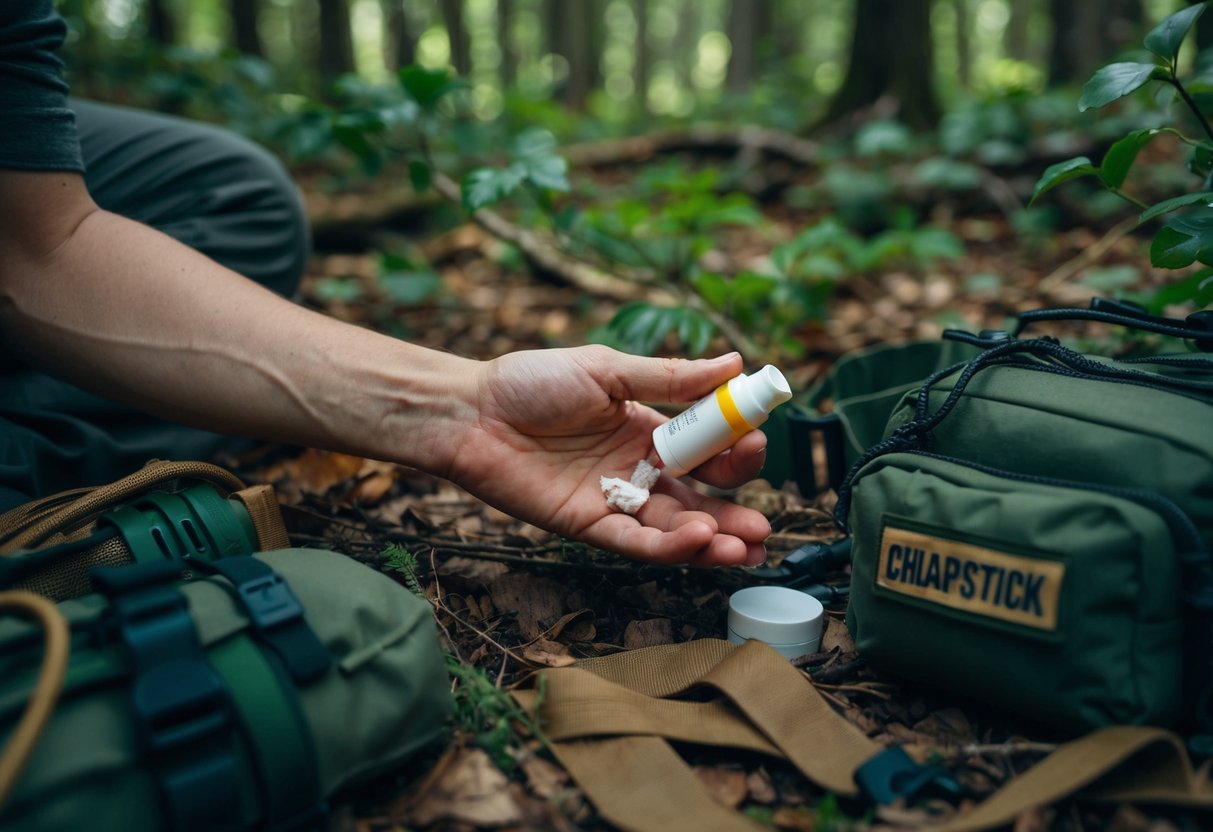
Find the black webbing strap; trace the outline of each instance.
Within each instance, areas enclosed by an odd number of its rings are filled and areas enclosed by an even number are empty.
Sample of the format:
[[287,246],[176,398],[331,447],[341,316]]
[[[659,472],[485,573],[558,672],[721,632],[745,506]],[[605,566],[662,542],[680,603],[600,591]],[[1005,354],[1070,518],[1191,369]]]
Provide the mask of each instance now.
[[253,627],[255,638],[275,653],[296,684],[304,684],[324,674],[332,664],[331,654],[306,622],[303,608],[284,579],[266,563],[251,556],[238,556],[209,561],[191,561],[192,568],[221,575],[231,583],[235,596],[248,615]]
[[1193,340],[1198,349],[1206,352],[1213,351],[1213,312],[1205,311],[1195,312],[1183,319],[1151,315],[1144,307],[1126,301],[1092,298],[1090,308],[1048,308],[1023,312],[1018,315],[1018,325],[1013,334],[1017,336],[1031,324],[1039,321],[1080,320],[1102,322],[1179,338]]
[[180,564],[164,560],[127,566],[96,568],[89,573],[95,587],[110,600],[111,617],[130,655],[134,669],[130,692],[137,736],[160,795],[169,827],[177,832],[201,832],[227,823],[239,812],[238,767],[231,696],[203,653],[185,598],[174,584],[181,578]]

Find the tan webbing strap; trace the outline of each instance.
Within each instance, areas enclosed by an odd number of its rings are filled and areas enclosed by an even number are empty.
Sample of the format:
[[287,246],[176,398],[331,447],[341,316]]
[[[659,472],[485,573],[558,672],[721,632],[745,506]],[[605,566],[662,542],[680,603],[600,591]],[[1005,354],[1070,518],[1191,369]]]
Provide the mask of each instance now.
[[656,737],[625,737],[593,741],[554,743],[553,750],[558,760],[572,775],[603,817],[616,826],[629,832],[710,832],[758,832],[767,828],[724,806],[713,798],[697,775],[665,741]]
[[[854,770],[881,749],[827,704],[803,674],[768,647],[752,641],[737,648],[723,641],[706,640],[631,651],[547,672],[541,715],[554,752],[604,816],[621,827],[636,832],[668,832],[675,827],[671,816],[694,815],[698,829],[735,829],[702,819],[701,811],[714,814],[725,809],[710,797],[689,768],[662,739],[750,749],[785,757],[816,783],[841,795],[855,795]],[[977,832],[1012,822],[1022,812],[1079,793],[1092,800],[1129,801],[1213,809],[1213,786],[1193,773],[1181,742],[1174,734],[1154,728],[1118,727],[1096,732],[1059,748],[964,816],[935,828],[942,832]],[[716,689],[732,700],[728,703],[664,699],[705,685]],[[521,690],[514,694],[525,708],[535,706],[535,694]],[[650,777],[663,786],[654,793],[650,783],[632,781]]]
[[290,547],[290,543],[273,487],[269,485],[256,485],[233,492],[230,496],[241,502],[248,512],[256,534],[259,551],[271,551]]
[[[17,526],[14,518],[28,516],[25,507],[19,507],[0,517],[0,529],[9,528],[8,536],[0,539],[0,554],[35,548],[55,535],[71,530],[77,525],[114,506],[161,483],[183,477],[210,482],[220,488],[225,494],[242,489],[244,485],[235,475],[217,466],[200,462],[153,461],[139,471],[112,483],[95,488],[59,508],[40,517],[32,526]],[[62,495],[47,498],[52,501]]]
[[[782,751],[727,704],[719,702],[700,702],[653,698],[605,680],[577,666],[555,670],[549,677],[542,708],[544,736],[555,742],[611,736],[652,736],[713,746],[731,747],[782,757]],[[518,691],[513,694],[523,708],[534,709],[534,696],[531,691]],[[592,719],[586,720],[587,707],[592,711]]]

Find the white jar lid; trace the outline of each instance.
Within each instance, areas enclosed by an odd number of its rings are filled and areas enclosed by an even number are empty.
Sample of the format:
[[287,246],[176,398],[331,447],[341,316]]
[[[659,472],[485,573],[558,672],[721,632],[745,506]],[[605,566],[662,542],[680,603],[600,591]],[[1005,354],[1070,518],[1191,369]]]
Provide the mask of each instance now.
[[728,617],[729,640],[737,643],[750,639],[763,641],[789,657],[793,658],[817,652],[823,629],[824,608],[820,601],[810,595],[791,588],[776,586],[755,586],[736,591],[730,598]]

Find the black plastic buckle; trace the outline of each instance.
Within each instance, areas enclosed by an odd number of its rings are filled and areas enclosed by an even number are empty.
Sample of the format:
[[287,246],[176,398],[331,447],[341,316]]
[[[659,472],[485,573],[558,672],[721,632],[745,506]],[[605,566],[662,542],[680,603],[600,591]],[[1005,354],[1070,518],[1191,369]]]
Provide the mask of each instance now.
[[226,690],[209,667],[196,661],[166,661],[138,677],[133,692],[133,699],[146,747],[158,753],[171,751],[226,731],[231,727],[231,712]]
[[303,608],[284,579],[275,571],[268,575],[238,584],[236,589],[255,627],[262,633],[274,628],[303,618]]
[[221,575],[229,581],[238,600],[248,615],[259,641],[272,650],[283,663],[293,679],[300,684],[312,681],[325,673],[332,664],[331,654],[307,624],[302,606],[286,581],[266,563],[251,556],[238,556],[207,562],[195,562],[201,570]]
[[133,716],[142,751],[148,756],[171,828],[183,832],[208,829],[229,818],[238,805],[239,792],[234,740],[234,712],[229,693],[204,654],[185,598],[175,585],[181,568],[169,561],[151,561],[142,564],[94,569],[90,574],[95,586],[109,599],[113,620],[135,666],[130,693]]
[[952,798],[958,797],[961,792],[960,786],[946,770],[936,766],[923,766],[916,762],[899,746],[889,746],[856,768],[854,779],[861,792],[872,801],[881,805],[889,805],[901,799],[909,803],[920,797],[931,795]]

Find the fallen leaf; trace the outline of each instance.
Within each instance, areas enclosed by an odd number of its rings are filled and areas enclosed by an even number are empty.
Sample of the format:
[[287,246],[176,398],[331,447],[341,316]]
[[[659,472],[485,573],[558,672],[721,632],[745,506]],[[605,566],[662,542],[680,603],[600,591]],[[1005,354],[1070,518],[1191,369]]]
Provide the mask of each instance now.
[[580,593],[570,593],[566,587],[551,579],[518,572],[510,572],[492,582],[489,590],[495,609],[501,613],[516,613],[518,627],[526,640],[535,640],[571,606],[578,609],[582,606]]
[[444,579],[455,578],[463,582],[464,587],[475,585],[486,589],[491,583],[509,572],[510,568],[503,563],[481,558],[466,558],[461,555],[456,555],[438,564],[438,577]]
[[575,659],[570,655],[566,645],[544,638],[540,638],[523,648],[522,655],[524,659],[535,665],[547,667],[566,667],[575,663]]
[[378,505],[391,490],[396,480],[394,473],[375,471],[359,480],[349,494],[351,501],[368,507]]
[[721,766],[696,766],[694,770],[707,789],[718,802],[730,808],[735,808],[739,806],[748,794],[747,779],[745,772]]
[[637,620],[630,621],[623,634],[623,644],[626,649],[632,649],[673,643],[672,625],[669,619],[661,618]]
[[798,806],[796,807],[781,807],[774,812],[771,819],[773,824],[778,828],[795,830],[797,832],[815,832],[817,826],[816,819],[816,812],[806,807]]
[[1016,817],[1013,827],[1013,832],[1047,832],[1051,827],[1055,812],[1047,807],[1036,807],[1022,812]]
[[584,609],[569,613],[563,616],[554,624],[550,627],[547,633],[548,638],[556,639],[568,628],[572,625],[587,618],[593,618],[594,613],[591,609],[583,608]]
[[758,803],[767,804],[773,803],[779,798],[770,777],[764,769],[760,768],[748,774],[746,778],[746,786],[750,799]]
[[826,627],[821,642],[820,648],[821,652],[829,652],[837,648],[843,655],[855,652],[854,643],[843,619],[836,617],[827,617]]
[[296,481],[304,492],[315,494],[323,494],[354,476],[361,470],[364,462],[363,458],[339,453],[307,448],[296,459],[283,463],[284,475]]
[[521,767],[525,775],[528,787],[533,794],[542,799],[550,800],[561,794],[568,786],[570,779],[568,773],[558,766],[537,755],[530,754],[521,761]]
[[455,756],[436,779],[428,785],[405,810],[404,823],[424,828],[439,820],[461,821],[482,827],[499,827],[519,822],[522,818],[521,810],[508,788],[509,780],[492,761],[486,752],[480,749],[461,748],[453,752]]

